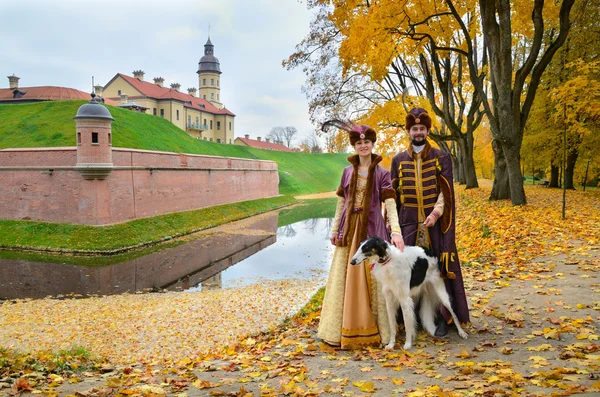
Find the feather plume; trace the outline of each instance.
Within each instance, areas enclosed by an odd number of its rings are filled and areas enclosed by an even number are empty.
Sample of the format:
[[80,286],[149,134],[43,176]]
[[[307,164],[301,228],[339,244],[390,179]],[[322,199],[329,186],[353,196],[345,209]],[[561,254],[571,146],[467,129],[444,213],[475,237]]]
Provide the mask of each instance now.
[[352,131],[354,127],[352,123],[347,122],[335,119],[334,119],[327,121],[322,125],[321,130],[324,132],[328,132],[329,128],[332,126],[345,131],[348,132]]

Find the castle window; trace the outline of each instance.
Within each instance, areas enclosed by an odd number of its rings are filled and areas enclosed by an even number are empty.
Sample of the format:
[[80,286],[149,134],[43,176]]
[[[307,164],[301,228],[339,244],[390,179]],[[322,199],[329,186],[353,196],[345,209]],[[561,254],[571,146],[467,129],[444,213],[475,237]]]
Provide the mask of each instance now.
[[221,122],[219,121],[217,121],[217,130],[220,130],[221,128]]
[[229,140],[229,144],[231,144],[232,143],[230,138]]
[[153,108],[153,115],[155,115],[156,117],[157,113],[157,109],[155,108]]
[[206,99],[206,95],[203,95],[203,99]]
[[217,87],[219,87],[219,79],[217,79]]
[[220,96],[221,95],[217,94],[217,100],[220,100]]
[[213,127],[213,120],[210,120],[210,128],[212,131]]
[[164,109],[160,109],[160,117],[163,118],[164,118]]
[[188,115],[188,118],[187,121],[189,127],[191,124],[191,115]]
[[121,90],[118,90],[118,94],[120,97],[121,93]]
[[92,144],[98,144],[99,142],[99,137],[97,132],[92,132]]
[[211,93],[211,99],[214,100],[214,93]]
[[80,145],[81,145],[81,134],[79,131],[77,134],[77,144]]
[[232,126],[231,122],[229,122],[229,130],[231,130]]
[[179,120],[179,110],[176,110],[176,120]]
[[111,132],[110,134],[109,132],[108,137],[108,143],[111,147],[112,143]]
[[204,126],[208,125],[207,124],[207,119],[204,119]]
[[217,144],[218,143],[221,143],[221,139],[217,138],[219,139],[216,139]]
[[215,84],[214,79],[211,79],[211,85],[214,86]]
[[203,79],[203,85],[206,85],[206,79]]

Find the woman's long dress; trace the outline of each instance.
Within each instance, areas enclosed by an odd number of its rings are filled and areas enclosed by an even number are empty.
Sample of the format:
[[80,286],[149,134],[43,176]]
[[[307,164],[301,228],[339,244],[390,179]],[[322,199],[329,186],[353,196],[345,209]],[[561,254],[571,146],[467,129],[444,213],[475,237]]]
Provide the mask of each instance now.
[[[349,246],[343,247],[336,247],[327,283],[318,331],[318,336],[327,343],[333,346],[339,346],[343,349],[353,349],[368,346],[378,346],[383,339],[386,343],[389,339],[389,323],[384,299],[375,279],[371,276],[369,260],[357,265],[351,265],[350,260],[357,250],[360,244],[358,237],[361,226],[362,211],[358,210],[362,207],[367,184],[367,178],[359,175],[357,181],[356,196],[354,209],[347,225]],[[387,236],[378,236],[385,239]]]

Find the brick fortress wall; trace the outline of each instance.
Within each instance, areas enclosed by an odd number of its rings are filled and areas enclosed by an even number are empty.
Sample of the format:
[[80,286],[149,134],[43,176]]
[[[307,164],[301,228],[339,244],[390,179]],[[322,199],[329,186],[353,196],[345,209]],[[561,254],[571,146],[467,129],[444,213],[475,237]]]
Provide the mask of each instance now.
[[0,150],[0,219],[27,219],[41,221],[97,225],[113,224],[140,218],[236,202],[277,196],[279,179],[276,162],[116,148],[112,148],[112,160],[114,167],[105,180],[94,179],[86,180],[77,169],[77,147],[64,148],[10,149]]

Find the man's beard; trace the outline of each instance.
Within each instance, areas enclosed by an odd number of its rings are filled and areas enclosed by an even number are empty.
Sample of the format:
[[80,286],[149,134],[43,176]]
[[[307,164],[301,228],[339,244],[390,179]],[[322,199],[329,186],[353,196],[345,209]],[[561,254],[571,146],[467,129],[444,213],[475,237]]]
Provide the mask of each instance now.
[[426,140],[424,137],[422,140],[412,139],[411,142],[413,146],[417,146],[417,147],[425,145],[426,141]]

